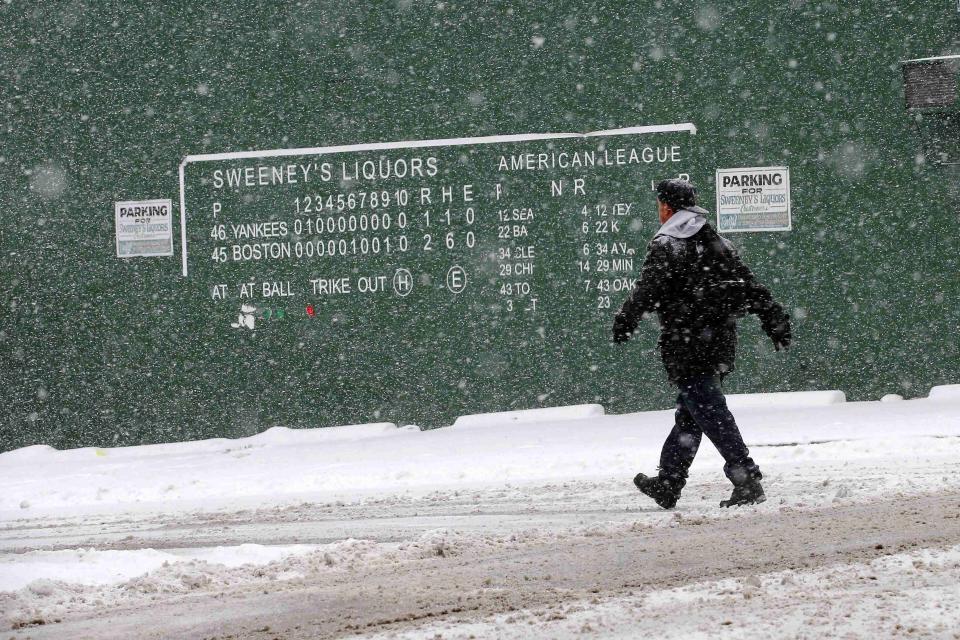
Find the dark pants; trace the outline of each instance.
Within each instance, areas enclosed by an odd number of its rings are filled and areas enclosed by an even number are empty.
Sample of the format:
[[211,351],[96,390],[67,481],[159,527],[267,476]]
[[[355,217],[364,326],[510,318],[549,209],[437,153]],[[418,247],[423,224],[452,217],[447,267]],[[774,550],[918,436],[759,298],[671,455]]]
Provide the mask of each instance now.
[[679,393],[674,427],[664,443],[660,460],[660,476],[682,486],[700,445],[703,433],[707,436],[725,460],[724,473],[736,486],[761,477],[759,468],[750,457],[734,418],[727,406],[721,386],[721,378],[717,376],[701,376],[684,379],[679,382]]

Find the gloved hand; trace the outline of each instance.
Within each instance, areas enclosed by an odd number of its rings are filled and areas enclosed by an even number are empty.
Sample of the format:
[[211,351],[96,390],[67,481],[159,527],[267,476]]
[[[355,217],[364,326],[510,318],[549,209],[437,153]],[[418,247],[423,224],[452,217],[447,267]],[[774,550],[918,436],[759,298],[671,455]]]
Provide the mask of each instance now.
[[764,331],[770,338],[774,344],[775,350],[780,351],[781,349],[785,350],[790,346],[792,339],[791,325],[789,319],[789,315],[785,313],[781,313],[775,317],[763,322],[762,327]]

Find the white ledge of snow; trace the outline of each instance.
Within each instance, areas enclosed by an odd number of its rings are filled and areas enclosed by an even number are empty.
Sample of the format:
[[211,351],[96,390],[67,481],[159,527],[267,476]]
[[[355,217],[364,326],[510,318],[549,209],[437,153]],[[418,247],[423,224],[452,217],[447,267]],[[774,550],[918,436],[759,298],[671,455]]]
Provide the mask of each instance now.
[[115,459],[160,457],[201,453],[221,453],[252,447],[295,445],[308,445],[320,443],[359,440],[402,433],[408,429],[398,429],[395,423],[370,423],[364,424],[317,428],[300,428],[274,427],[255,435],[232,439],[214,438],[205,440],[107,448],[93,447],[59,450],[47,445],[35,445],[0,453],[0,459],[4,462],[52,459],[67,460]]
[[928,396],[930,399],[943,400],[960,400],[960,384],[955,384],[951,385],[942,385],[932,387]]
[[487,413],[462,416],[458,417],[454,423],[453,428],[465,428],[484,427],[507,424],[530,424],[581,419],[586,418],[600,417],[605,415],[605,410],[603,406],[598,404],[586,404],[580,405]]
[[365,424],[350,425],[316,428],[292,428],[277,426],[255,435],[235,441],[239,444],[244,443],[259,445],[267,444],[276,445],[305,444],[333,441],[354,440],[396,433],[398,426],[394,423],[371,423]]
[[748,394],[731,394],[726,396],[728,406],[732,409],[799,408],[825,406],[847,402],[844,391],[834,390],[817,391],[787,392]]

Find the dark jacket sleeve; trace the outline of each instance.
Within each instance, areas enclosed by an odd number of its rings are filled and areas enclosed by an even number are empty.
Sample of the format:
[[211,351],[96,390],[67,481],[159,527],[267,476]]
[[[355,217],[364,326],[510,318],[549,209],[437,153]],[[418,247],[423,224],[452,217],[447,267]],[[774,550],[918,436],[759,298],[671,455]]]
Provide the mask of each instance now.
[[759,282],[751,271],[735,251],[731,249],[730,260],[735,276],[746,284],[748,311],[760,319],[762,328],[767,335],[771,335],[778,330],[783,331],[785,327],[789,332],[789,316],[781,305],[774,300],[768,288]]
[[655,239],[650,245],[641,270],[640,276],[634,285],[629,296],[615,316],[613,330],[614,341],[625,342],[636,329],[639,322],[645,314],[652,313],[660,306],[671,271],[671,253],[666,239]]

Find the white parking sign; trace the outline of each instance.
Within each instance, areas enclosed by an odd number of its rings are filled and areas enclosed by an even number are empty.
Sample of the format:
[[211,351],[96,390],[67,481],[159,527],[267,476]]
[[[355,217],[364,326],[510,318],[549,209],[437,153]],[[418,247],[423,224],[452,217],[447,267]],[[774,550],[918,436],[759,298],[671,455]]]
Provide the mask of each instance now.
[[172,204],[170,199],[156,200],[115,202],[116,245],[118,257],[167,256],[173,255],[172,235]]
[[755,167],[751,168],[717,169],[716,177],[718,232],[788,231],[792,229],[789,167]]

